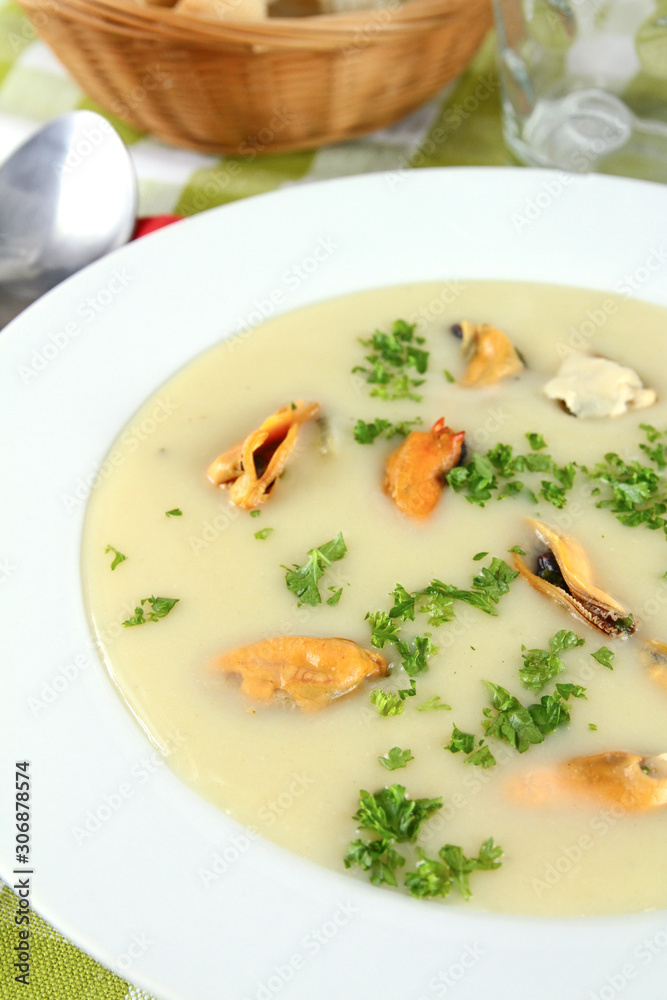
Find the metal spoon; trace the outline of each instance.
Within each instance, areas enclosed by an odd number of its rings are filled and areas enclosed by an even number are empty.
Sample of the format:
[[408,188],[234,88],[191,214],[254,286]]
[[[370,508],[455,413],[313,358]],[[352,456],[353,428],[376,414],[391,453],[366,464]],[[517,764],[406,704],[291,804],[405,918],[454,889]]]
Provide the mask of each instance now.
[[118,134],[106,119],[92,111],[80,110],[61,115],[39,130],[0,167],[0,328],[41,295],[94,260],[127,242],[133,231],[137,207],[136,180],[128,152]]

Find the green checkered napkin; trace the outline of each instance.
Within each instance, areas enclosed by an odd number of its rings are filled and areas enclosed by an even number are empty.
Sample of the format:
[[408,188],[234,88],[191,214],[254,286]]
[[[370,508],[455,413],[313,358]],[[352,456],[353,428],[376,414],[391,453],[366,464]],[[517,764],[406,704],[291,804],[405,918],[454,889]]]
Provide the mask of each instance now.
[[[490,38],[459,84],[400,122],[368,137],[319,150],[268,156],[249,161],[235,158],[207,156],[168,147],[107,115],[130,149],[139,182],[141,215],[172,213],[184,215],[298,182],[377,171],[430,166],[507,164],[508,158],[502,139],[497,78],[495,74],[493,42]],[[0,0],[0,161],[34,130],[35,125],[78,107],[104,112],[84,95],[46,47],[36,38],[34,30],[15,3]],[[17,898],[7,885],[0,892],[0,999],[5,1000],[151,1000],[146,995],[93,961],[34,913],[31,917],[31,969],[28,987],[14,981]],[[226,168],[231,158],[239,164],[232,172]]]

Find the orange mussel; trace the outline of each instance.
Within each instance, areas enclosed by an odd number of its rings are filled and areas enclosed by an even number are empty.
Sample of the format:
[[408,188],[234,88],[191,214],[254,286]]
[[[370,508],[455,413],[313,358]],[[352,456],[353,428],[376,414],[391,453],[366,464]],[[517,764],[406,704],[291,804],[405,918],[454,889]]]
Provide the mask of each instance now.
[[646,640],[642,645],[640,652],[642,662],[645,667],[650,678],[667,690],[667,645],[659,640]]
[[517,553],[514,557],[515,568],[534,588],[607,635],[621,637],[633,634],[637,628],[637,622],[631,612],[610,595],[595,585],[589,560],[583,548],[577,540],[538,520],[528,519],[542,548],[537,558],[537,572],[532,571]]
[[364,680],[387,675],[388,663],[377,651],[364,649],[350,639],[294,636],[277,636],[224,654],[213,662],[213,669],[240,676],[242,691],[261,702],[271,701],[275,695],[282,693],[304,710],[318,709],[354,691]]
[[384,490],[401,512],[415,518],[422,518],[431,513],[437,504],[444,487],[444,476],[459,463],[466,432],[455,432],[445,426],[445,418],[440,418],[428,432],[412,431],[400,446],[387,458],[384,485]]
[[540,806],[559,803],[565,800],[586,800],[592,803],[604,802],[616,805],[629,813],[667,806],[667,754],[647,756],[625,751],[612,751],[579,757],[537,770],[510,781],[508,790],[514,799],[528,805]]
[[462,343],[462,352],[469,363],[463,376],[459,381],[463,387],[476,387],[492,384],[517,373],[524,367],[523,361],[507,336],[497,328],[488,324],[474,324],[464,320],[452,328],[456,336],[460,336]]
[[270,416],[241,442],[215,459],[207,470],[208,479],[216,485],[230,486],[230,498],[236,505],[249,510],[264,502],[276,480],[284,470],[286,463],[294,449],[301,424],[318,415],[320,405],[299,400],[284,406]]

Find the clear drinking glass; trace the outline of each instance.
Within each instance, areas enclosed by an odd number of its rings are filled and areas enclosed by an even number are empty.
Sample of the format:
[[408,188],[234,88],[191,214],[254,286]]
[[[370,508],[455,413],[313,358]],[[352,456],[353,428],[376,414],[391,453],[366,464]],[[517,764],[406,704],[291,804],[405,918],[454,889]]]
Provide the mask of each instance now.
[[532,165],[554,167],[576,172],[597,171],[667,182],[667,0],[494,0],[499,50],[499,62],[506,141],[519,160]]

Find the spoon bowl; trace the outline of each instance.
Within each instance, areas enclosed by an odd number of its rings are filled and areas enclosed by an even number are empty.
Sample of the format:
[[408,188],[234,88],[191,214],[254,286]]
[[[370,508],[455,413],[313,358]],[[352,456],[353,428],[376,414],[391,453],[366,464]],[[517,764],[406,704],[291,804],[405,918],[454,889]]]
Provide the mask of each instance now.
[[0,299],[11,300],[18,311],[83,267],[128,241],[133,231],[137,207],[136,179],[128,152],[118,134],[106,119],[92,111],[78,110],[58,117],[39,130],[0,166]]

